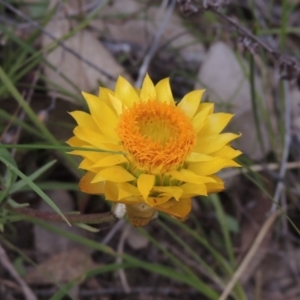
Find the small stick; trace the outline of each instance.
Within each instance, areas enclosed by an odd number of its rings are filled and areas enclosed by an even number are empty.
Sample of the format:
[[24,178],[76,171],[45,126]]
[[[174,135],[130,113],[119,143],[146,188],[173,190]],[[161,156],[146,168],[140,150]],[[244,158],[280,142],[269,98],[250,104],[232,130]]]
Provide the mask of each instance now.
[[0,245],[0,262],[3,266],[19,284],[23,292],[24,296],[26,300],[37,300],[37,298],[34,294],[30,288],[25,282],[19,275],[14,268],[1,244]]
[[[65,216],[69,222],[74,224],[76,223],[99,224],[104,223],[111,222],[116,220],[112,213],[108,211],[108,213],[85,214],[75,214],[69,213],[65,214]],[[56,213],[41,211],[36,210],[28,208],[14,208],[6,206],[7,209],[18,214],[43,220],[55,222],[65,222],[62,218],[61,216]]]
[[268,218],[263,225],[260,231],[254,241],[250,249],[238,268],[233,275],[230,280],[219,299],[220,300],[226,300],[229,295],[241,276],[251,261],[251,260],[255,255],[260,245],[274,222],[281,213],[282,212],[278,210],[268,217]]

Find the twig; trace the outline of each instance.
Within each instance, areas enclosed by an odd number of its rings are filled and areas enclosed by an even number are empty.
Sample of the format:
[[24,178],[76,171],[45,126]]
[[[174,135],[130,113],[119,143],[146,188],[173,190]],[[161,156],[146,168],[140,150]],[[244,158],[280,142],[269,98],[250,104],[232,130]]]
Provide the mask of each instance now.
[[121,220],[118,220],[107,234],[101,242],[101,244],[106,245],[109,243],[109,242],[120,229],[124,226],[125,222],[125,220],[123,219],[119,219]]
[[172,0],[171,4],[170,5],[163,18],[163,20],[159,29],[156,34],[146,55],[145,56],[139,71],[138,77],[135,84],[136,87],[140,87],[142,83],[143,78],[144,78],[147,71],[152,58],[154,55],[157,49],[158,45],[158,43],[167,24],[174,10],[176,2],[176,0]]
[[[286,55],[282,54],[277,50],[271,47],[256,36],[249,30],[230,17],[220,12],[215,9],[211,10],[220,17],[228,22],[236,28],[240,34],[244,35],[245,38],[241,39],[244,40],[244,44],[247,48],[252,47],[255,49],[259,48],[256,46],[258,45],[273,57],[278,62],[281,69],[285,71],[285,74],[282,75],[281,78],[290,80],[296,78],[300,78],[300,65],[298,61],[293,57]],[[252,42],[254,41],[257,45],[249,44],[249,38]]]
[[247,254],[231,278],[225,289],[219,299],[220,300],[226,300],[229,295],[237,282],[251,261],[251,260],[256,253],[258,249],[258,248],[268,232],[274,222],[281,212],[280,211],[276,211],[271,215],[269,217],[265,222],[257,236],[254,241],[250,249],[247,253]]
[[[249,167],[249,170],[245,169],[243,169],[243,173],[255,172],[268,171],[276,170],[280,168],[280,164],[276,163],[268,163],[270,164],[254,165]],[[221,173],[220,176],[223,179],[230,178],[234,176],[238,175],[242,172],[239,170],[229,170]],[[294,162],[287,162],[286,165],[286,170],[291,169],[296,169],[300,168],[300,162],[296,161]],[[279,176],[278,176],[279,178],[281,177]]]
[[238,22],[232,18],[219,11],[219,8],[228,5],[228,0],[204,0],[202,6],[200,7],[195,4],[194,5],[192,0],[177,0],[180,9],[183,14],[188,15],[194,14],[200,11],[209,10],[225,21],[233,26],[238,32],[242,42],[244,46],[250,50],[255,50],[256,52],[259,46],[266,51],[279,65],[281,69],[286,72],[280,78],[289,80],[294,79],[300,79],[300,63],[294,57],[282,54],[277,50],[271,47],[256,36],[249,30]]
[[24,296],[26,299],[27,300],[37,300],[37,298],[34,294],[30,288],[23,280],[19,275],[14,268],[1,244],[0,245],[0,262],[3,266],[11,275],[18,283],[20,285],[23,292]]
[[[122,264],[123,259],[122,255],[124,251],[124,245],[127,238],[130,230],[130,226],[127,224],[124,229],[122,233],[118,244],[117,251],[119,255],[116,259],[116,261],[118,264]],[[120,268],[119,270],[118,268],[118,274],[120,278],[121,282],[123,288],[126,293],[130,293],[131,291],[131,289],[128,283],[125,271],[124,272],[124,268]]]
[[[94,224],[98,224],[115,221],[116,220],[112,213],[110,212],[108,213],[85,214],[74,214],[70,213],[64,214],[67,219],[70,223],[81,223]],[[56,214],[58,213],[46,212],[38,211],[33,209],[27,208],[12,208],[7,206],[6,208],[11,211],[18,214],[38,219],[50,221],[55,222],[65,222],[60,215]]]

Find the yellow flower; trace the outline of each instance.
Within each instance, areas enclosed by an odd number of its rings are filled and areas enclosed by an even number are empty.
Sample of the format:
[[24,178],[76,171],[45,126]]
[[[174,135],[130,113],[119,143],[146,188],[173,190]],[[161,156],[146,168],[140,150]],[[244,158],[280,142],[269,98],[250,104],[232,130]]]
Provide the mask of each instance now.
[[74,130],[74,136],[66,142],[71,146],[106,150],[108,152],[96,152],[80,150],[75,150],[70,153],[84,158],[79,167],[86,170],[86,175],[81,179],[79,186],[82,191],[91,194],[104,194],[106,199],[113,202],[125,204],[128,217],[132,224],[136,226],[146,225],[160,210],[183,221],[191,211],[191,197],[217,192],[224,190],[224,182],[214,174],[226,167],[236,167],[240,166],[233,159],[242,153],[238,150],[234,150],[228,143],[240,136],[232,133],[221,133],[232,117],[229,113],[213,113],[214,107],[213,103],[199,103],[205,90],[196,90],[186,94],[177,106],[174,101],[170,87],[169,79],[163,79],[155,85],[147,74],[140,90],[136,90],[123,77],[119,77],[114,91],[101,87],[98,96],[82,93],[89,107],[90,114],[80,111],[75,111],[71,113],[78,125]]

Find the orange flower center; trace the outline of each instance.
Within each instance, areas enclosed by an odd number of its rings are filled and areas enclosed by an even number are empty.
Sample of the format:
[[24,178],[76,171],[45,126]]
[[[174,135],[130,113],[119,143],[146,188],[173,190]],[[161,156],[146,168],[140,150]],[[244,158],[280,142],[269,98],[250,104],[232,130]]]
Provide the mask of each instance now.
[[134,160],[141,168],[145,169],[149,172],[162,171],[168,171],[182,165],[185,159],[190,153],[196,141],[196,133],[190,119],[186,116],[184,112],[174,105],[164,103],[153,100],[148,100],[150,101],[137,103],[122,113],[119,124],[117,128],[117,132],[125,149],[130,153]]

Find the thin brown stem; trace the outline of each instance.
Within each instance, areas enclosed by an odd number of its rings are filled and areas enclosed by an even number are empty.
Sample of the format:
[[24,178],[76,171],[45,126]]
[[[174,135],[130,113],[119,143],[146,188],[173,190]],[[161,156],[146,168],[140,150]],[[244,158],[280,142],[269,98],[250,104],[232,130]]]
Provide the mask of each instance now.
[[10,274],[16,281],[19,285],[23,293],[26,300],[37,300],[37,298],[31,289],[27,284],[21,277],[15,269],[9,258],[6,253],[3,247],[0,244],[0,263]]
[[[79,214],[69,213],[65,214],[65,216],[69,222],[69,223],[73,224],[77,223],[98,224],[104,223],[111,222],[116,220],[112,213],[110,212],[108,213],[85,214]],[[38,211],[33,209],[27,208],[15,208],[7,207],[8,210],[15,213],[26,216],[53,222],[65,222],[62,218],[61,216],[56,213],[42,211]]]

